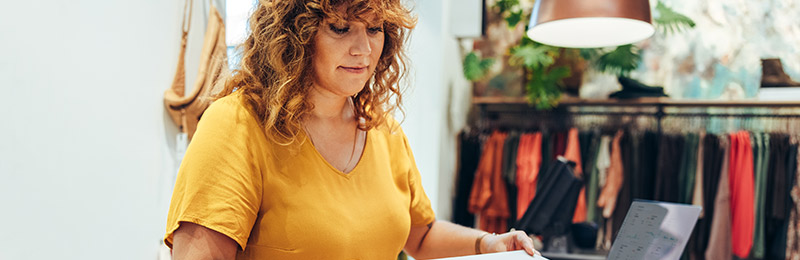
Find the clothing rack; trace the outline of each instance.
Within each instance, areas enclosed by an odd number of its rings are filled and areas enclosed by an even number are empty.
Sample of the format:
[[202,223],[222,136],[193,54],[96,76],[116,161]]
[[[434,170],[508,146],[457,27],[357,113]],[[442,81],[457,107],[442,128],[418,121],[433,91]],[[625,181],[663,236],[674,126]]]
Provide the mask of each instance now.
[[[667,98],[645,98],[626,100],[563,98],[555,109],[544,111],[540,111],[529,105],[525,97],[475,97],[472,102],[476,109],[471,125],[482,131],[479,136],[486,136],[486,130],[519,130],[518,125],[529,125],[540,126],[543,133],[551,128],[570,128],[586,122],[600,122],[615,132],[620,129],[619,124],[646,122],[649,131],[657,129],[659,136],[663,129],[680,129],[684,131],[699,126],[703,129],[711,129],[711,123],[723,122],[748,123],[735,126],[746,128],[762,125],[762,121],[779,123],[790,122],[792,131],[782,132],[797,135],[800,124],[800,101],[757,101],[753,100],[739,101],[687,100],[675,100]],[[544,252],[549,259],[605,259],[607,252],[578,250],[570,253]],[[683,122],[704,122],[709,124],[692,125],[684,128]],[[638,162],[642,162],[642,153],[636,153]],[[647,171],[640,163],[636,171]],[[661,157],[653,157],[654,160],[661,160]],[[668,171],[678,171],[677,167]],[[581,116],[587,116],[584,122]],[[629,158],[623,153],[623,159]],[[623,149],[630,148],[623,145]],[[633,194],[629,189],[628,193]]]
[[[729,101],[715,100],[676,100],[662,97],[654,98],[641,98],[628,100],[606,99],[584,99],[569,97],[563,98],[557,107],[549,111],[540,111],[528,105],[527,100],[523,97],[475,97],[472,102],[477,106],[479,114],[478,126],[486,126],[495,121],[502,115],[515,114],[524,114],[533,116],[562,118],[575,115],[630,116],[645,116],[654,118],[659,132],[661,131],[664,118],[669,117],[761,118],[780,118],[795,119],[800,118],[800,101],[778,101],[734,100]],[[755,109],[769,109],[769,111],[758,113],[751,111]],[[739,110],[733,113],[729,110]],[[720,111],[709,111],[715,109]]]

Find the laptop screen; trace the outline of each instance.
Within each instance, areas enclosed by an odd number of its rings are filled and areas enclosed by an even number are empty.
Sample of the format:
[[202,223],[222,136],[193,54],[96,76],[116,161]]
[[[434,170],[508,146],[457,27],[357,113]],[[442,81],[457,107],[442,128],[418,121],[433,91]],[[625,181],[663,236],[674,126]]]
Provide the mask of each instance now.
[[692,205],[642,200],[635,200],[629,209],[608,255],[608,259],[628,260],[653,259],[679,259],[690,237],[701,211],[701,207]]

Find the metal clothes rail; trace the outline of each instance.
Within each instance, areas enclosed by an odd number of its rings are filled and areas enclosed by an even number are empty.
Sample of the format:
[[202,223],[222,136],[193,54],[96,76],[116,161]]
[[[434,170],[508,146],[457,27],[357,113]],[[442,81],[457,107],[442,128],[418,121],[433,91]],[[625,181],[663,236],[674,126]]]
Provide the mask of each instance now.
[[[769,101],[747,100],[724,101],[718,100],[676,100],[668,98],[643,98],[626,100],[608,99],[593,99],[563,98],[555,109],[548,111],[539,111],[529,106],[525,97],[475,97],[472,102],[479,108],[479,124],[486,124],[486,120],[493,120],[504,114],[525,114],[542,118],[556,118],[560,119],[575,115],[630,116],[648,116],[656,119],[658,131],[662,130],[662,122],[665,117],[717,117],[740,118],[800,118],[800,101]],[[730,110],[739,110],[734,112]]]

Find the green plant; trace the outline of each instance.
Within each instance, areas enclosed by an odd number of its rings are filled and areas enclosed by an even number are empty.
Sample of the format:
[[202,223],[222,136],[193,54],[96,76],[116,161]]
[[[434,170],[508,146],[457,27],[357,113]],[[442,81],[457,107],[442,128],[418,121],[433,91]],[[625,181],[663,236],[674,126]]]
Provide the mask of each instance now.
[[492,65],[495,63],[494,59],[489,58],[483,59],[479,58],[475,52],[471,52],[464,58],[463,65],[463,71],[466,78],[471,81],[478,81],[484,78]]
[[656,16],[653,22],[660,27],[665,34],[670,33],[674,33],[679,32],[687,28],[685,27],[693,28],[695,25],[694,21],[687,17],[681,14],[676,12],[662,3],[662,2],[658,0],[656,8]]
[[538,109],[548,109],[557,105],[561,95],[561,91],[559,87],[563,79],[572,75],[568,66],[555,66],[554,63],[561,53],[560,48],[542,44],[533,41],[524,36],[521,44],[510,49],[511,57],[509,61],[512,66],[522,66],[527,69],[529,73],[526,73],[526,83],[525,87],[529,104],[533,105]]
[[[531,40],[524,35],[522,40],[516,45],[509,48],[508,53],[510,54],[509,65],[520,67],[526,71],[526,87],[528,103],[538,109],[550,109],[557,105],[562,93],[562,80],[573,74],[569,66],[557,65],[556,61],[562,53],[578,53],[569,57],[575,59],[583,59],[600,72],[618,75],[627,75],[638,67],[641,58],[639,54],[640,50],[635,46],[631,44],[608,48],[582,49],[569,49],[545,45]],[[654,25],[664,34],[676,33],[696,25],[690,18],[676,12],[658,0],[654,13]],[[523,13],[519,0],[497,0],[491,10],[501,15],[510,28],[516,27],[518,23],[529,19]],[[468,80],[477,81],[485,77],[494,60],[490,59],[480,59],[471,52],[464,61],[464,73]]]

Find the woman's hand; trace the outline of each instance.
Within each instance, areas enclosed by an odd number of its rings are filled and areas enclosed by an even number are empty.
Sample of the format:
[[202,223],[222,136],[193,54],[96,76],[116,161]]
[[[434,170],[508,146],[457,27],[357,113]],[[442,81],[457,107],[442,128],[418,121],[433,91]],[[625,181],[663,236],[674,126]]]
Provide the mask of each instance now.
[[497,235],[486,235],[480,242],[480,253],[490,253],[510,251],[521,250],[525,250],[530,255],[542,255],[534,249],[533,241],[524,231],[514,231]]

